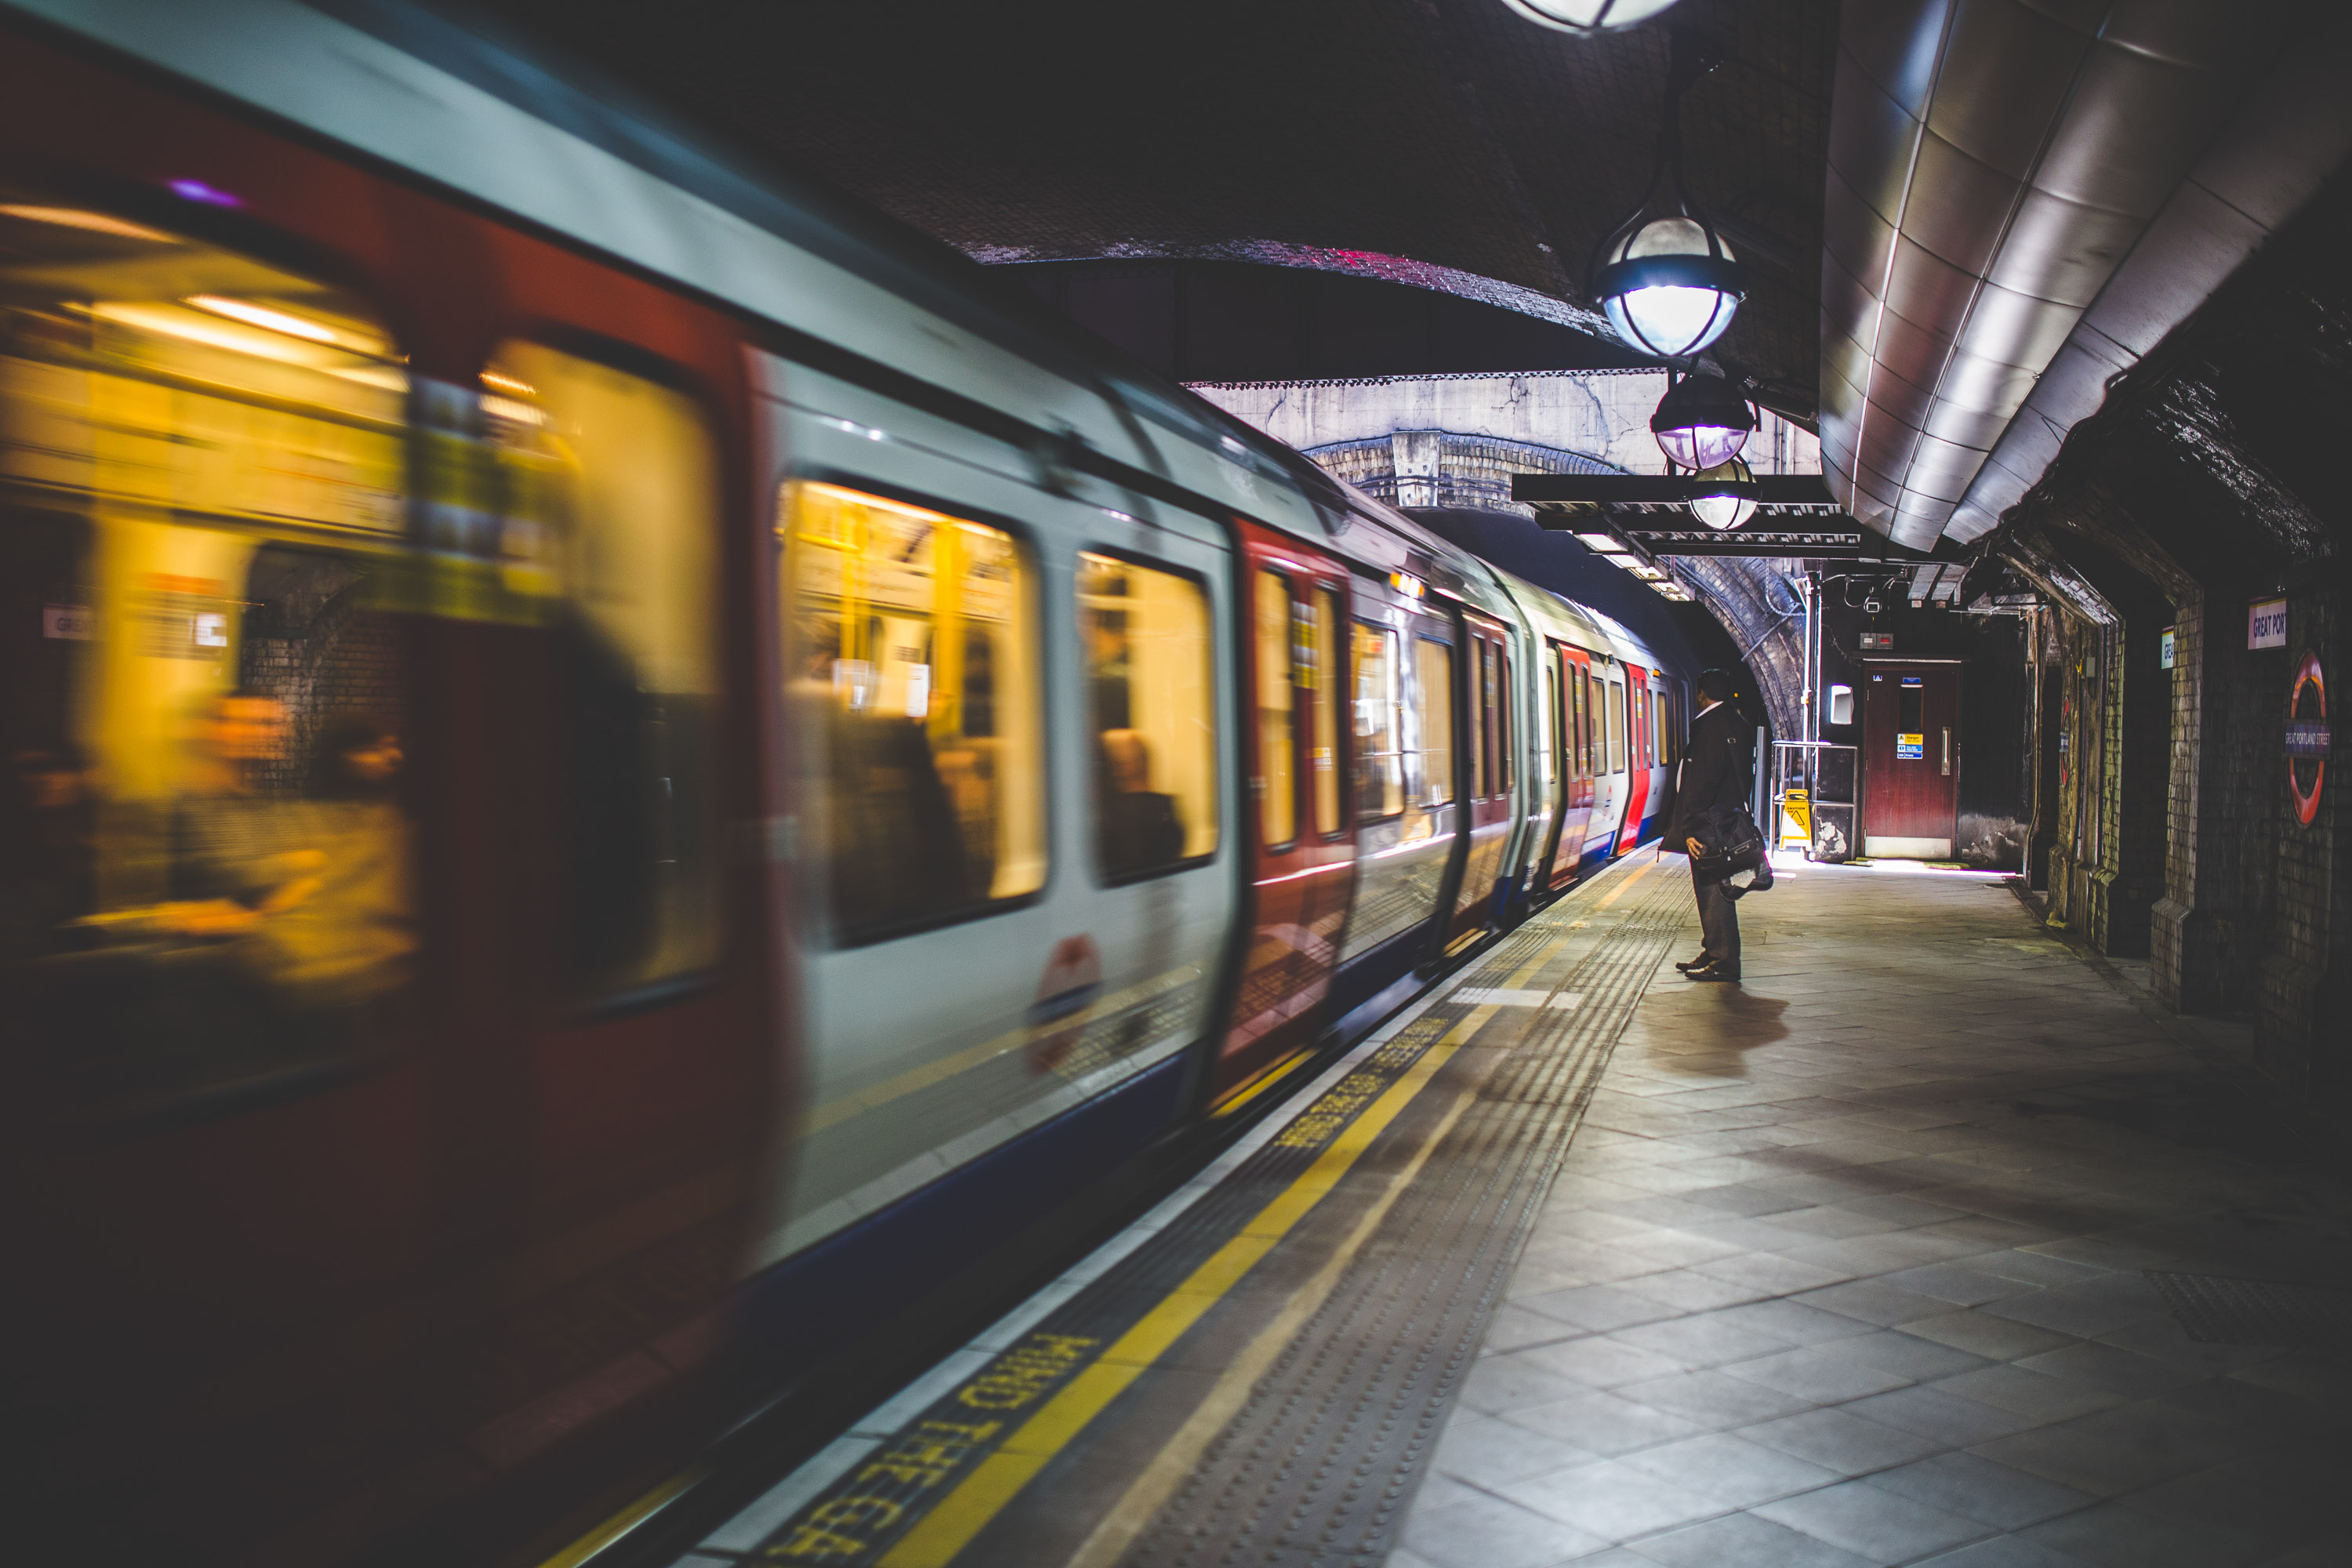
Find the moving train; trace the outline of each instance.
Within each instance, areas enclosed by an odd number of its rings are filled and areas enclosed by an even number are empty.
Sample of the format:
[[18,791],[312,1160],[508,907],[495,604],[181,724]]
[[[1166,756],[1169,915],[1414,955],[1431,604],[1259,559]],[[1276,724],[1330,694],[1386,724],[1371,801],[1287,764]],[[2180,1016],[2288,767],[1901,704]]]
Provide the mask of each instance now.
[[0,573],[6,596],[0,996],[10,1022],[0,1142],[14,1539],[43,1517],[86,1559],[170,1548],[173,1561],[510,1560],[573,1527],[724,1420],[921,1344],[1103,1223],[1154,1163],[1234,1126],[1447,961],[1662,828],[1688,686],[1617,624],[1488,566],[1076,331],[974,266],[828,192],[742,167],[435,14],[371,0],[13,0],[0,6]]

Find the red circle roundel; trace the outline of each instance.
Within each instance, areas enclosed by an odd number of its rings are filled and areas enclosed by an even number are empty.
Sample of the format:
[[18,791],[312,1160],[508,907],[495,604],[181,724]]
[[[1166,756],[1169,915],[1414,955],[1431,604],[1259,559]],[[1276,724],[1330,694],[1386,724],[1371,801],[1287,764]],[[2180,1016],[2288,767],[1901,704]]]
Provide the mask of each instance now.
[[2306,651],[2299,663],[2291,694],[2285,737],[2288,779],[2299,823],[2308,826],[2315,819],[2319,805],[2332,736],[2327,719],[2324,679],[2317,653]]

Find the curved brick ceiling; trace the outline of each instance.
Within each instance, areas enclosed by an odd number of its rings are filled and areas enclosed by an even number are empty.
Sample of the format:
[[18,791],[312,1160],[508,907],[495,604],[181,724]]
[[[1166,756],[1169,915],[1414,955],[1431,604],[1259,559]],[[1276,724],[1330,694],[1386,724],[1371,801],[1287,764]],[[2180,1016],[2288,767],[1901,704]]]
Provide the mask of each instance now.
[[[1519,22],[1496,0],[1209,0],[1155,6],[1042,0],[1018,5],[748,4],[741,0],[479,0],[480,7],[748,149],[774,153],[849,186],[919,227],[986,260],[1132,255],[1213,256],[1355,270],[1481,298],[1556,321],[1589,321],[1580,287],[1590,250],[1638,195],[1648,174],[1667,54],[1659,27],[1584,42]],[[1785,412],[1811,416],[1818,395],[1820,219],[1839,10],[1834,0],[1685,0],[1670,16],[1718,42],[1731,58],[1685,100],[1686,167],[1694,195],[1715,210],[1751,263],[1751,299],[1716,354]]]

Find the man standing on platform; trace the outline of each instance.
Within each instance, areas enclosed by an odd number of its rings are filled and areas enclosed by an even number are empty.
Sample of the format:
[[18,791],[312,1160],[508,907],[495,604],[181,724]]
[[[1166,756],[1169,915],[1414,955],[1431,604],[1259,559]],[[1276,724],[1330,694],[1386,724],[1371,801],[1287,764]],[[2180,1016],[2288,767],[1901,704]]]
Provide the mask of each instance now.
[[1696,958],[1675,965],[1693,981],[1738,982],[1740,975],[1740,941],[1735,900],[1726,889],[1730,868],[1719,864],[1712,870],[1703,870],[1699,858],[1706,848],[1694,834],[1701,818],[1717,807],[1747,807],[1751,787],[1750,751],[1753,734],[1729,701],[1735,689],[1731,676],[1721,668],[1708,668],[1699,676],[1696,688],[1702,705],[1693,721],[1677,794],[1675,825],[1668,841],[1679,839],[1691,857],[1693,885],[1703,931],[1704,949]]

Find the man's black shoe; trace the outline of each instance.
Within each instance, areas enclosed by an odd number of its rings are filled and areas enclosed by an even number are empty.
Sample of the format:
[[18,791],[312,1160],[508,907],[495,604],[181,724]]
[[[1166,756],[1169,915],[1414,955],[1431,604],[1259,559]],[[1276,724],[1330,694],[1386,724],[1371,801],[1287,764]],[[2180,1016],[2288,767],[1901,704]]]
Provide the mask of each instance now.
[[1708,966],[1713,961],[1706,952],[1702,952],[1690,960],[1678,962],[1674,966],[1680,972],[1687,973]]
[[1688,979],[1700,982],[1722,982],[1738,983],[1740,979],[1740,972],[1738,966],[1717,963],[1685,971]]

